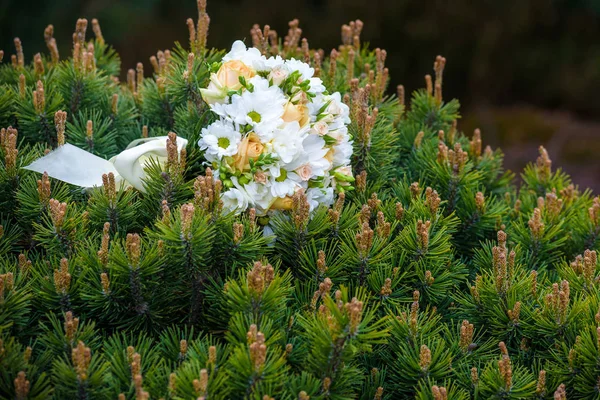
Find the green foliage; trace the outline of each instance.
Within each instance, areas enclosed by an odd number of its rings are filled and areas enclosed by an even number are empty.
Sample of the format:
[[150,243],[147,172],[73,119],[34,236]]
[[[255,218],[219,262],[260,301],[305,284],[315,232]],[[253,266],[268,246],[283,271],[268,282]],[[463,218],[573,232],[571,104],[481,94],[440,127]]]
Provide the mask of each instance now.
[[97,109],[89,112],[80,112],[73,118],[73,122],[66,127],[69,133],[69,142],[93,154],[109,158],[117,154],[117,139],[118,133],[116,129],[112,128],[112,120],[108,117],[101,118],[101,114]]
[[[303,193],[295,194],[287,210],[258,217],[253,209],[239,215],[222,213],[222,184],[206,165],[197,143],[201,130],[215,119],[200,94],[225,53],[193,40],[191,53],[181,45],[152,59],[154,73],[144,75],[142,64],[129,72],[126,85],[117,83],[121,59],[100,35],[86,42],[78,22],[78,48],[90,51],[59,61],[40,55],[32,65],[0,65],[0,151],[0,397],[22,399],[148,399],[244,398],[249,399],[484,399],[551,398],[556,390],[564,390],[570,398],[592,398],[598,394],[600,326],[600,273],[596,251],[600,250],[600,199],[574,186],[564,171],[552,169],[550,157],[542,147],[538,160],[527,167],[518,186],[513,174],[503,171],[503,152],[484,147],[478,129],[469,139],[458,129],[459,103],[441,98],[442,58],[436,59],[436,80],[405,103],[403,94],[388,96],[384,53],[344,37],[344,44],[329,57],[287,41],[275,47],[258,43],[265,53],[308,60],[317,69],[330,92],[339,91],[350,109],[355,183],[339,194],[332,206],[318,205],[312,209]],[[62,144],[62,132],[69,143],[108,159],[142,136],[168,136],[172,146],[179,137],[189,139],[186,151],[146,162],[143,190],[127,187],[110,174],[103,177],[103,187],[82,189],[22,169],[47,151]],[[57,110],[67,111],[65,132],[60,125]]]

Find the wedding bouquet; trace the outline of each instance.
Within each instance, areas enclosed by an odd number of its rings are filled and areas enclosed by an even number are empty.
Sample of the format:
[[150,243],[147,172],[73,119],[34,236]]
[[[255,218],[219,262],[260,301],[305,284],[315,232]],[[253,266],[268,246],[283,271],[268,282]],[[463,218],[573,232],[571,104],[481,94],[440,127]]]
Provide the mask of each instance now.
[[304,62],[295,59],[285,60],[279,56],[267,58],[256,48],[247,49],[243,42],[236,41],[212,74],[208,87],[200,92],[218,119],[202,130],[199,146],[205,153],[205,158],[217,172],[214,176],[223,182],[225,189],[222,198],[225,210],[241,212],[252,206],[262,215],[272,210],[290,209],[292,205],[292,194],[303,189],[312,210],[320,204],[332,205],[335,192],[351,190],[354,179],[350,165],[352,143],[347,126],[350,122],[348,106],[341,101],[340,93],[329,94],[320,78],[314,76],[314,69]]

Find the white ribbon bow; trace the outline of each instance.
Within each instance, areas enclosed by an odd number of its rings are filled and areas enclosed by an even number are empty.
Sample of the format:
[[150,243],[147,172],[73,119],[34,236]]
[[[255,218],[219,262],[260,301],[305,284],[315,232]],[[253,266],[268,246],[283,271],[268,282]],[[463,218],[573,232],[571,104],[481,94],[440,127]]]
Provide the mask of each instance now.
[[[125,150],[109,160],[104,159],[70,144],[66,143],[39,159],[24,168],[25,169],[42,173],[46,172],[50,177],[75,185],[87,188],[102,185],[102,175],[113,172],[117,183],[124,182],[126,186],[130,185],[143,192],[144,190],[143,182],[146,177],[144,169],[150,159],[155,159],[162,164],[167,160],[167,136],[137,139],[130,143]],[[177,141],[178,154],[186,146],[188,141],[178,136]]]

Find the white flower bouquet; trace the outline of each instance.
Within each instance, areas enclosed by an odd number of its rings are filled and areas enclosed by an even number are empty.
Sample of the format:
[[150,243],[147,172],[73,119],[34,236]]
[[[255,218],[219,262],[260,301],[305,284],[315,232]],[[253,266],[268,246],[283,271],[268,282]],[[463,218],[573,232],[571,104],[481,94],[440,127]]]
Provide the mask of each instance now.
[[221,179],[224,185],[223,202],[225,210],[241,212],[253,206],[261,216],[272,210],[291,209],[293,193],[303,189],[312,210],[320,204],[331,205],[335,191],[341,192],[352,189],[353,178],[350,163],[352,143],[347,127],[350,122],[348,107],[342,102],[339,93],[330,94],[308,64],[295,59],[285,60],[278,56],[267,58],[256,48],[247,49],[243,42],[236,41],[212,74],[208,87],[202,90],[202,96],[219,119],[202,130],[199,146],[204,150],[206,160],[216,172],[215,177]]

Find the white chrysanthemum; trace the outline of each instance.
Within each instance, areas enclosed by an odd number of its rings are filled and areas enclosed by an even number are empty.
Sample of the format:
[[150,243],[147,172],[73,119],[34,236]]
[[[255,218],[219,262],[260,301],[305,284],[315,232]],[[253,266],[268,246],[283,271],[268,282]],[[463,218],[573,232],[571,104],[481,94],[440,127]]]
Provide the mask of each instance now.
[[291,73],[295,71],[299,71],[301,75],[302,80],[309,80],[313,77],[314,73],[314,68],[310,67],[308,64],[294,58],[285,61],[285,65],[288,70]]
[[253,91],[246,90],[240,95],[233,95],[230,104],[224,104],[216,105],[212,108],[216,113],[230,120],[236,124],[252,126],[252,130],[259,136],[262,141],[267,141],[271,139],[274,131],[277,127],[283,124],[282,117],[284,113],[284,106],[287,101],[282,91],[276,86],[269,86],[269,82],[265,79],[260,77],[255,77],[248,82],[255,86]]
[[245,191],[251,200],[251,205],[256,208],[257,212],[261,214],[266,212],[272,203],[273,199],[272,194],[271,196],[270,188],[263,184],[258,183],[253,181],[243,186]]
[[328,206],[332,204],[334,200],[334,191],[333,187],[327,187],[325,188],[311,188],[306,191],[306,195],[311,211],[318,207],[318,206],[322,204]]
[[294,121],[287,124],[282,128],[276,130],[271,141],[267,146],[270,151],[275,154],[280,161],[286,164],[290,164],[297,156],[303,152],[302,142],[304,137],[306,134],[306,129],[300,129],[298,122]]
[[288,177],[284,178],[283,180],[281,175],[279,178],[272,178],[270,185],[270,190],[273,197],[278,197],[282,198],[288,196],[294,195],[295,190],[298,186],[296,182]]
[[266,58],[258,49],[254,48],[247,48],[245,44],[239,40],[234,42],[230,51],[223,57],[223,61],[225,62],[233,60],[238,60],[258,71],[263,71],[267,69],[266,62]]
[[310,88],[309,92],[315,94],[319,94],[325,92],[326,89],[321,79],[319,78],[310,78]]
[[275,69],[279,67],[283,67],[285,65],[285,61],[281,56],[277,55],[278,56],[272,56],[265,60],[264,63],[265,67],[269,70]]
[[206,151],[205,156],[208,161],[217,161],[226,156],[231,156],[236,154],[241,138],[241,134],[235,130],[232,124],[222,121],[217,121],[206,128],[202,129],[202,133],[201,138],[198,143],[201,149]]

